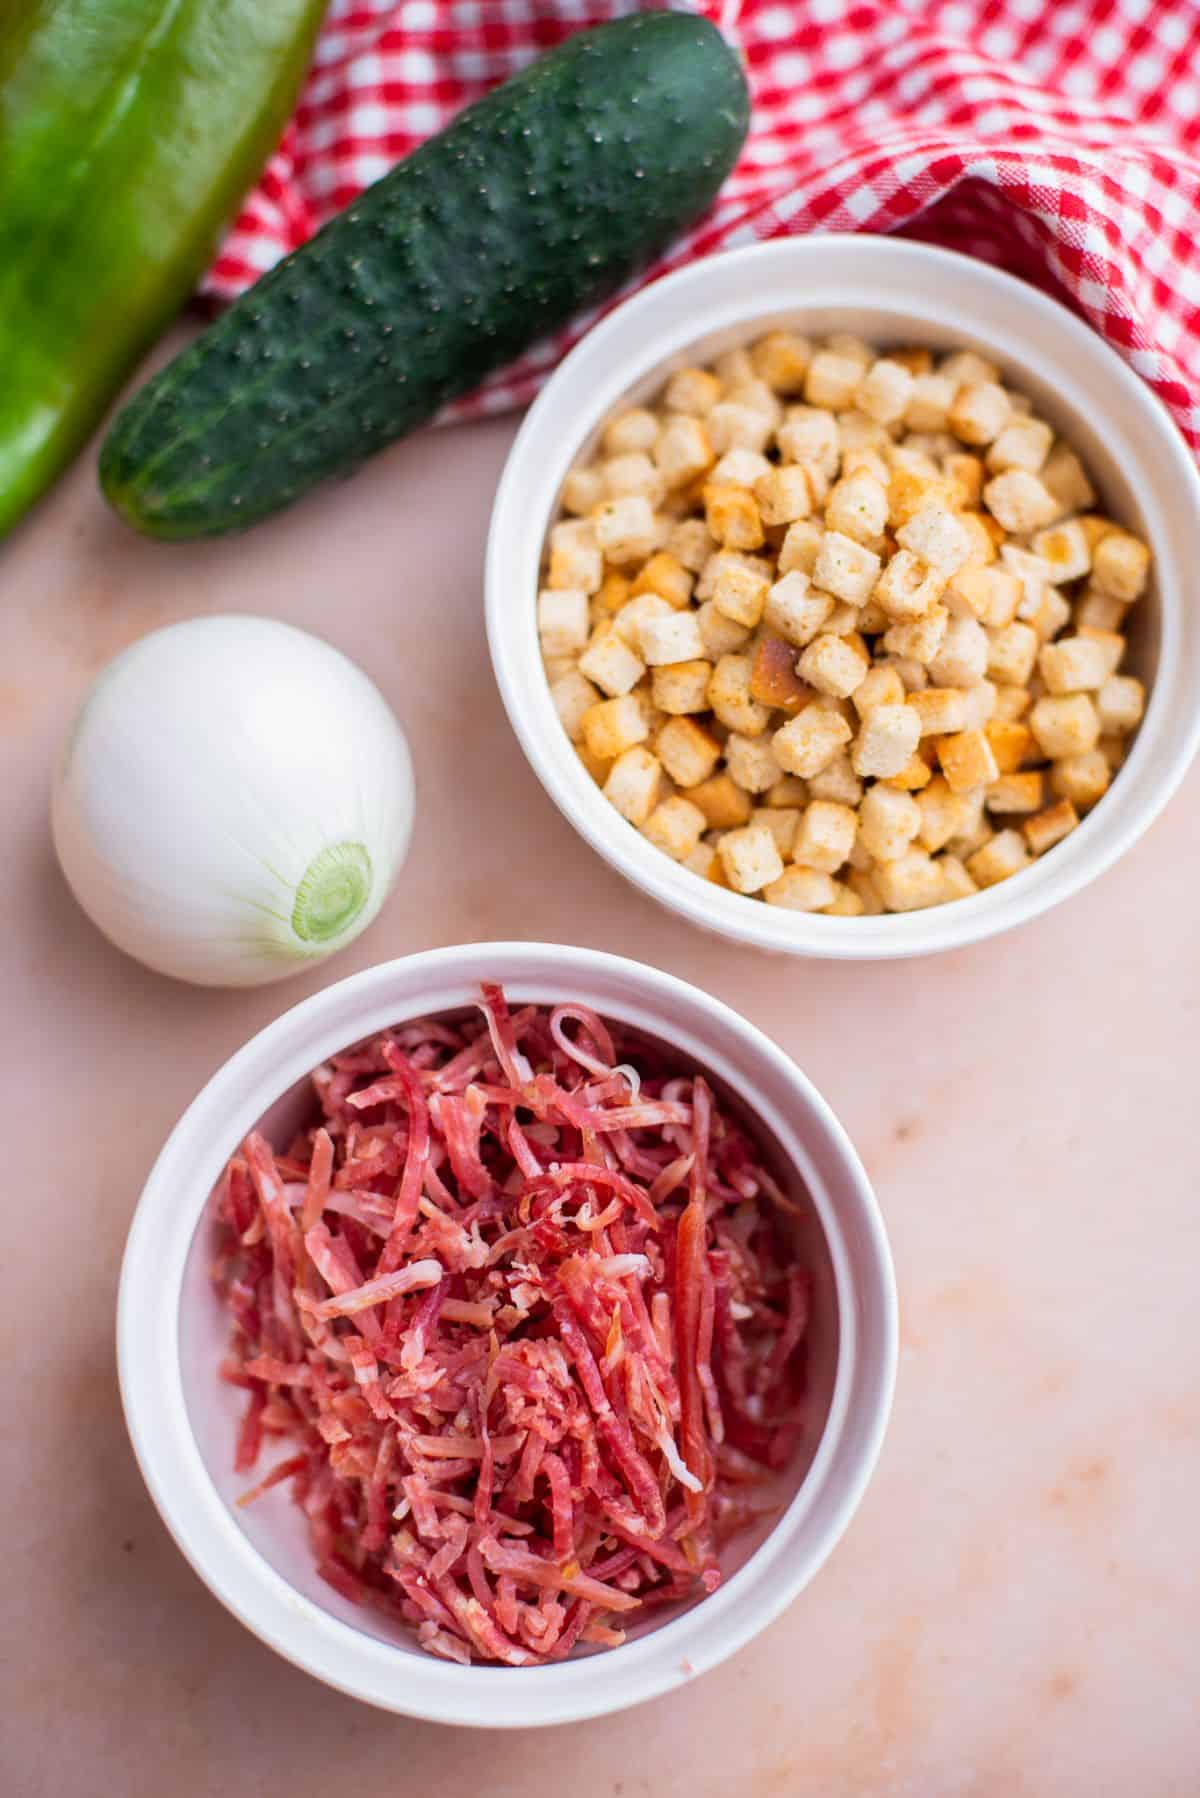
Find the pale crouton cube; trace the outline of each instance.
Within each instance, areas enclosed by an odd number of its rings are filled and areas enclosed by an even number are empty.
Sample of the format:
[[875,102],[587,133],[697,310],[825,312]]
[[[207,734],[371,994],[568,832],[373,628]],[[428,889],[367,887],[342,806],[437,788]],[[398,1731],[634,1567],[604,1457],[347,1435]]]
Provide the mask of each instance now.
[[796,832],[792,854],[796,863],[828,873],[836,872],[846,860],[854,841],[858,822],[856,812],[846,805],[813,799],[802,816]]
[[1041,809],[1044,801],[1042,774],[1038,771],[1001,773],[986,789],[985,806],[992,814],[1031,814]]
[[623,640],[615,629],[608,629],[596,635],[579,661],[579,670],[607,694],[614,697],[629,693],[645,672],[645,663]]
[[1057,797],[1071,801],[1081,811],[1088,810],[1102,798],[1110,783],[1112,771],[1104,754],[1098,747],[1061,756],[1054,761],[1050,773],[1050,787]]
[[696,615],[706,655],[713,660],[742,648],[748,641],[751,633],[749,627],[739,624],[718,611],[712,599],[705,601],[699,608]]
[[1015,620],[1001,629],[989,633],[987,672],[990,678],[999,685],[1026,685],[1032,673],[1039,650],[1039,639],[1036,631],[1029,625]]
[[801,814],[799,808],[767,805],[755,808],[751,815],[751,822],[764,824],[771,831],[782,859],[786,862],[791,856],[797,828]]
[[997,688],[994,710],[994,718],[1006,722],[1015,722],[1023,718],[1033,702],[1033,695],[1025,688],[1013,685],[1008,685]]
[[869,671],[869,657],[849,639],[823,633],[815,639],[803,650],[797,666],[800,677],[819,692],[841,697],[849,697]]
[[751,796],[739,787],[728,772],[722,771],[689,788],[687,796],[703,813],[710,829],[723,830],[735,828],[746,823],[751,816],[752,806]]
[[810,586],[808,577],[798,569],[793,569],[769,588],[764,605],[763,621],[770,630],[798,648],[805,647],[819,634],[834,608],[834,601],[828,592],[821,592]]
[[763,889],[763,896],[767,903],[789,909],[808,912],[823,911],[835,901],[837,886],[828,873],[794,863]]
[[751,348],[750,357],[756,376],[777,393],[791,395],[801,392],[812,353],[812,345],[808,340],[794,332],[779,330],[770,332]]
[[1074,806],[1069,800],[1061,799],[1023,822],[1022,829],[1033,854],[1039,855],[1055,845],[1079,825],[1079,816]]
[[959,616],[970,616],[983,625],[993,628],[1001,628],[1015,619],[1023,593],[1022,583],[1015,573],[1008,569],[985,567],[960,570],[946,586],[945,602],[949,610]]
[[790,572],[800,572],[811,576],[824,534],[822,527],[813,520],[802,520],[789,525],[778,555],[778,572],[781,577]]
[[1052,760],[1083,754],[1095,748],[1100,732],[1100,722],[1091,699],[1084,692],[1063,696],[1045,696],[1036,702],[1029,715],[1029,725],[1044,754]]
[[912,619],[922,615],[938,602],[945,585],[945,577],[905,549],[900,549],[884,567],[874,589],[874,598],[889,617],[898,620]]
[[703,519],[688,518],[680,521],[673,526],[667,539],[666,549],[684,568],[693,574],[699,574],[717,547]]
[[561,496],[562,504],[565,510],[585,519],[606,496],[607,490],[602,471],[594,466],[573,468],[565,478]]
[[862,915],[871,916],[881,915],[885,909],[871,873],[865,869],[851,869],[846,878],[846,884],[859,900],[862,906]]
[[729,729],[750,737],[762,735],[770,716],[768,708],[753,699],[750,690],[752,659],[745,655],[726,654],[718,661],[709,682],[708,697],[710,707],[717,719]]
[[657,507],[665,496],[666,484],[662,475],[648,455],[643,452],[636,452],[610,458],[602,464],[607,494],[615,499],[633,495],[644,496],[652,507]]
[[705,425],[711,447],[718,456],[733,448],[743,448],[762,453],[772,434],[773,422],[769,414],[759,408],[723,398],[707,414]]
[[983,626],[971,617],[958,616],[949,619],[941,642],[935,655],[927,660],[931,680],[939,686],[968,688],[983,678],[986,673],[989,653],[989,640]]
[[978,892],[978,886],[968,873],[963,863],[954,855],[946,854],[938,857],[937,861],[942,881],[942,901],[947,902],[969,897]]
[[[1043,646],[1038,654],[1038,666],[1048,693],[1055,695],[1084,691],[1098,691],[1111,672],[1111,653],[1105,642],[1074,635]],[[1122,646],[1118,638],[1118,655]]]
[[[754,493],[764,525],[773,527],[809,517],[813,509],[816,489],[812,471],[805,465],[791,464],[775,468],[771,467],[754,482]],[[824,483],[824,477],[817,472],[817,481]]]
[[640,638],[642,657],[647,666],[655,667],[703,659],[705,647],[701,635],[696,612],[688,611],[670,612],[664,617],[650,617],[642,624]]
[[[859,805],[863,794],[863,785],[854,772],[849,755],[844,751],[840,751],[805,783],[809,799],[827,801],[851,807]],[[772,788],[772,796],[778,790]]]
[[912,658],[905,658],[892,656],[879,665],[893,668],[908,694],[926,689],[929,684],[928,671],[924,665]]
[[876,448],[869,446],[843,447],[840,473],[845,478],[860,472],[867,473],[887,490],[891,478],[890,471],[882,453]]
[[993,836],[967,859],[966,866],[970,875],[979,887],[989,887],[1019,872],[1028,865],[1030,858],[1027,843],[1021,832],[1015,829],[1007,829]]
[[917,717],[920,736],[954,734],[968,728],[966,694],[960,687],[943,686],[912,693],[906,701]]
[[806,372],[804,387],[805,400],[812,406],[839,409],[850,406],[863,374],[863,364],[857,356],[847,356],[825,349],[813,355]]
[[699,418],[680,414],[669,418],[663,425],[654,448],[654,462],[665,487],[672,491],[689,484],[712,465],[714,454],[705,426]]
[[617,758],[604,784],[603,790],[606,797],[629,822],[639,827],[645,823],[657,804],[661,780],[661,767],[658,758],[642,747],[634,747],[627,750]]
[[602,437],[602,446],[608,456],[617,456],[632,452],[644,452],[653,449],[659,434],[659,421],[655,414],[643,407],[629,409],[614,416],[605,427]]
[[[996,475],[1013,470],[1037,474],[1044,466],[1054,437],[1050,427],[1041,421],[1030,417],[1021,417],[1014,420],[999,434],[987,452],[986,463],[989,470]],[[1052,509],[1050,516],[1042,521],[1047,523],[1061,512],[1057,498],[1050,494]]]
[[861,371],[865,371],[873,361],[875,353],[871,345],[859,335],[848,332],[834,332],[819,347],[829,352],[854,360],[858,365]]
[[745,382],[756,378],[748,347],[739,345],[722,352],[713,359],[714,371],[726,388],[731,388]]
[[663,403],[669,411],[704,417],[721,398],[722,385],[717,376],[701,368],[684,368],[676,371],[669,380],[664,391]]
[[702,878],[723,886],[725,883],[716,848],[703,841],[681,861],[680,865]]
[[1150,554],[1148,547],[1138,539],[1123,531],[1113,530],[1099,540],[1093,549],[1092,583],[1098,590],[1126,603],[1136,600],[1144,591],[1149,570]]
[[725,761],[729,772],[740,787],[753,794],[767,792],[781,776],[782,771],[775,757],[769,740],[764,736],[746,736],[735,731],[730,734],[724,746]]
[[947,421],[951,431],[964,442],[979,446],[990,444],[1001,432],[1010,420],[1012,408],[1007,390],[993,379],[976,382],[966,382],[960,387],[950,408]]
[[887,356],[874,362],[860,380],[856,393],[856,406],[879,423],[888,425],[898,422],[904,415],[912,396],[914,381],[913,374],[900,362]]
[[953,452],[943,457],[942,472],[957,486],[961,506],[974,506],[979,503],[985,474],[983,463],[978,457],[967,452]]
[[1052,580],[1058,584],[1070,582],[1087,574],[1091,567],[1091,551],[1087,536],[1077,519],[1053,525],[1037,533],[1033,540],[1033,550],[1050,567]]
[[816,587],[857,606],[865,602],[879,575],[881,563],[877,554],[838,531],[827,531],[822,540],[813,569],[813,580]]
[[537,615],[540,644],[544,656],[569,656],[582,652],[587,644],[589,632],[589,607],[587,594],[580,589],[544,589],[538,597]]
[[740,625],[751,628],[757,625],[762,617],[769,585],[768,575],[758,569],[731,562],[721,568],[713,582],[712,603],[718,611]]
[[603,558],[596,527],[592,519],[572,519],[554,525],[549,534],[550,557],[547,584],[552,589],[576,589],[592,595],[600,588],[603,578]]
[[685,797],[674,796],[657,805],[642,827],[643,835],[676,861],[682,861],[695,850],[706,827],[705,815]]
[[838,415],[838,436],[842,452],[869,449],[880,451],[892,442],[887,428],[873,419],[866,413],[852,408]]
[[633,494],[606,501],[594,515],[594,527],[596,540],[605,558],[618,565],[644,561],[658,547],[659,527],[653,508],[645,495]]
[[718,843],[718,853],[727,882],[736,891],[743,894],[755,893],[778,879],[783,872],[783,863],[773,833],[765,824],[752,822],[744,827],[727,832]]
[[764,540],[762,521],[752,492],[739,486],[710,483],[704,487],[703,496],[707,527],[716,541],[733,550],[752,550],[761,546]]
[[877,785],[868,789],[859,808],[858,844],[879,863],[893,860],[907,852],[920,827],[921,815],[918,803],[910,794],[885,786]]
[[961,795],[954,793],[943,776],[937,775],[915,796],[920,816],[920,822],[916,837],[921,846],[932,855],[941,849],[971,822],[971,809]]
[[686,789],[696,786],[712,774],[721,756],[721,744],[690,716],[671,716],[659,731],[655,747],[659,758],[670,779],[679,787]]
[[817,775],[852,737],[851,727],[839,713],[814,704],[806,707],[791,720],[775,732],[772,743],[776,759],[785,771],[807,778]]
[[916,431],[944,431],[959,385],[959,380],[940,372],[917,374],[903,416],[908,429]]
[[1145,705],[1145,690],[1142,682],[1135,677],[1110,674],[1099,689],[1096,699],[1096,706],[1102,733],[1122,736],[1133,732],[1141,722]]
[[875,706],[883,704],[897,705],[904,703],[906,693],[902,682],[894,667],[876,665],[870,669],[853,694],[854,705],[861,718]]
[[944,641],[949,621],[946,607],[936,603],[918,618],[897,621],[889,626],[882,638],[883,648],[901,661],[910,659],[927,667],[938,654]]
[[773,709],[781,709],[792,716],[813,698],[813,691],[796,673],[796,650],[780,637],[765,635],[758,639],[754,651],[750,685],[751,697]]
[[673,616],[669,602],[657,593],[643,592],[625,603],[612,617],[607,626],[599,625],[595,634],[597,640],[605,634],[606,628],[617,635],[624,644],[636,653],[640,655],[642,628],[652,618]]
[[744,448],[735,448],[723,454],[713,467],[708,478],[712,484],[743,487],[752,492],[759,479],[765,474],[772,472],[773,465],[765,456]]
[[838,480],[830,491],[825,511],[825,521],[828,528],[869,546],[877,541],[886,526],[888,515],[888,499],[886,487],[866,471],[861,470]]
[[947,844],[948,852],[963,860],[990,839],[994,832],[985,812],[982,788],[977,788],[958,796],[963,800],[965,810],[963,826]]
[[982,730],[977,728],[953,734],[939,739],[937,745],[938,758],[947,782],[954,792],[963,793],[976,787],[990,785],[999,775],[992,748]]
[[939,372],[959,384],[995,381],[999,379],[999,370],[996,365],[973,350],[959,350],[946,355],[939,363]]
[[762,578],[770,579],[771,565],[767,559],[726,548],[717,548],[706,561],[700,572],[694,588],[694,598],[698,601],[706,601],[712,598],[722,574],[732,568],[738,568]]
[[783,420],[784,408],[779,397],[769,384],[751,372],[744,380],[731,384],[726,397],[730,401],[759,411],[770,419],[773,428]]
[[851,754],[854,772],[861,777],[886,777],[896,775],[905,767],[916,749],[920,734],[920,721],[915,711],[906,703],[877,705],[871,708],[862,720]]
[[1047,587],[1038,608],[1029,614],[1026,620],[1034,630],[1042,644],[1050,642],[1070,619],[1071,611],[1069,601],[1056,587]]
[[940,868],[925,851],[911,849],[898,857],[883,862],[874,872],[875,884],[887,909],[894,912],[906,912],[939,903],[943,895],[943,881]]
[[1089,586],[1077,604],[1075,610],[1076,625],[1081,631],[1086,628],[1116,632],[1120,629],[1125,619],[1128,607],[1124,602]]
[[557,714],[570,740],[577,743],[582,738],[584,715],[601,700],[599,690],[576,669],[562,675],[550,685],[550,694]]
[[1054,445],[1040,471],[1043,483],[1058,502],[1061,512],[1065,514],[1085,511],[1095,504],[1096,495],[1082,463],[1077,454],[1064,443],[1060,442]]
[[1036,475],[1021,468],[1011,468],[988,481],[983,490],[984,503],[1000,525],[1007,531],[1015,533],[1031,532],[1048,523],[1057,515],[1057,504]]
[[825,915],[832,916],[860,916],[864,914],[865,908],[862,898],[849,886],[834,879],[835,897],[832,903],[823,908]]
[[840,443],[836,418],[830,410],[812,406],[789,407],[784,423],[776,430],[776,440],[786,462],[817,466],[829,479],[836,474],[840,458]]
[[663,712],[673,715],[686,715],[706,711],[708,704],[708,685],[712,672],[712,663],[705,658],[654,668],[652,675],[652,694],[654,705]]
[[637,697],[629,693],[620,697],[595,703],[582,717],[580,725],[583,742],[592,756],[599,760],[613,760],[630,748],[644,742],[649,734],[649,725]]
[[969,730],[984,729],[994,714],[999,689],[990,681],[985,679],[964,690],[967,719],[965,728]]
[[1001,775],[1017,772],[1027,759],[1037,759],[1038,751],[1032,733],[1027,726],[1019,722],[993,719],[986,724],[985,733],[991,746]]

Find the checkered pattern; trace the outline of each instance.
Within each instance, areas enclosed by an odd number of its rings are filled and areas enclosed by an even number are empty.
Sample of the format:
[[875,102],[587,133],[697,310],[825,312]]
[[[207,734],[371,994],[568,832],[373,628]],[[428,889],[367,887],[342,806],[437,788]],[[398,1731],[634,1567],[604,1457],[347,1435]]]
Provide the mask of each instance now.
[[[707,218],[652,273],[726,246],[806,231],[900,231],[996,262],[1068,300],[1098,328],[1165,400],[1194,449],[1200,450],[1200,260],[1200,6],[1193,0],[724,0],[702,6],[746,58],[754,95],[753,130],[739,165]],[[638,8],[635,0],[334,0],[292,125],[208,276],[210,293],[232,297],[470,101],[572,32]],[[497,411],[528,400],[555,361],[592,321],[584,318],[453,409],[456,417]]]

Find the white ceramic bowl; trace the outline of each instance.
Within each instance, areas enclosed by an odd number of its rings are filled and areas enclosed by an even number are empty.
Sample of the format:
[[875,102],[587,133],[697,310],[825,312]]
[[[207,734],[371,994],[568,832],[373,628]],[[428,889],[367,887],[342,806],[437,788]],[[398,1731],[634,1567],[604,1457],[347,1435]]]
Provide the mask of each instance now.
[[[487,555],[487,620],[492,657],[501,695],[527,757],[550,796],[593,847],[643,891],[696,924],[768,950],[841,958],[897,957],[960,947],[1034,917],[1101,874],[1149,825],[1180,782],[1200,739],[1200,612],[1191,595],[1200,556],[1200,477],[1179,433],[1153,393],[1092,330],[1055,301],[985,264],[919,244],[884,237],[829,235],[775,241],[704,260],[653,284],[619,307],[566,358],[532,407],[513,445],[496,497]],[[672,368],[713,355],[781,323],[813,335],[847,329],[874,341],[974,348],[992,357],[1084,455],[1111,512],[1150,540],[1155,556],[1155,581],[1137,609],[1129,663],[1152,684],[1147,713],[1128,761],[1103,801],[1075,832],[1027,871],[977,896],[912,914],[847,919],[789,912],[715,887],[676,865],[623,820],[585,772],[556,718],[541,665],[534,604],[544,535],[555,514],[562,480],[619,402],[640,403],[655,392]]]
[[[261,1639],[324,1682],[385,1709],[439,1721],[496,1727],[548,1724],[609,1712],[664,1692],[722,1660],[771,1620],[810,1580],[847,1526],[874,1467],[890,1406],[897,1350],[897,1298],[883,1224],[861,1163],[828,1105],[794,1064],[752,1025],[697,989],[641,964],[583,949],[522,943],[472,945],[419,954],[367,970],[306,1000],[260,1033],[216,1073],[179,1121],[149,1177],[130,1232],[121,1278],[118,1324],[120,1380],[128,1427],[147,1485],[174,1539],[213,1592]],[[614,1650],[584,1654],[555,1666],[518,1669],[455,1666],[419,1651],[401,1626],[345,1601],[316,1576],[301,1515],[280,1487],[240,1513],[232,1502],[247,1481],[231,1472],[240,1396],[217,1377],[230,1323],[210,1284],[209,1196],[228,1156],[252,1126],[286,1137],[298,1124],[309,1071],[333,1051],[403,1019],[471,1006],[482,978],[500,978],[515,1002],[576,999],[674,1045],[747,1105],[794,1195],[811,1197],[798,1244],[815,1276],[810,1357],[811,1427],[781,1485],[782,1515],[755,1540],[735,1546],[719,1591]]]

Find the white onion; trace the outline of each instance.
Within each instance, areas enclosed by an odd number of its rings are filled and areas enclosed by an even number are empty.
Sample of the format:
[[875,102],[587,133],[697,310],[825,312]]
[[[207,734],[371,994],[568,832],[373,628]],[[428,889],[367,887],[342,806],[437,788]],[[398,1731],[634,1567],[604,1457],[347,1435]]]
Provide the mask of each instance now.
[[179,978],[210,985],[251,985],[282,978],[344,947],[374,919],[402,864],[411,832],[414,798],[410,756],[401,728],[375,686],[357,666],[328,644],[292,626],[262,618],[228,615],[183,621],[138,640],[101,672],[82,705],[62,761],[53,798],[53,837],[64,873],[82,907],[112,942],[151,967]]

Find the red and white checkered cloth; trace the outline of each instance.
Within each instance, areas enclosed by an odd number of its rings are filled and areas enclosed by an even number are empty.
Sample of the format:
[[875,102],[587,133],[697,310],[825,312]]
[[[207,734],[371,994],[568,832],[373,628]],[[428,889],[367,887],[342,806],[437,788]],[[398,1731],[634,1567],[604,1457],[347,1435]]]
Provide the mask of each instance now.
[[[1162,396],[1194,450],[1200,449],[1200,8],[1196,0],[758,0],[719,0],[701,6],[745,56],[755,100],[751,138],[712,211],[650,274],[715,250],[788,233],[898,230],[997,262],[1073,303]],[[334,0],[294,120],[208,278],[210,293],[233,296],[466,104],[577,29],[638,9],[634,0]],[[455,417],[498,411],[529,399],[551,366],[592,320],[584,319],[458,404]]]

